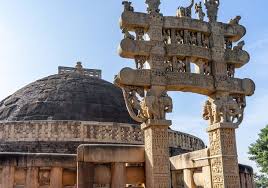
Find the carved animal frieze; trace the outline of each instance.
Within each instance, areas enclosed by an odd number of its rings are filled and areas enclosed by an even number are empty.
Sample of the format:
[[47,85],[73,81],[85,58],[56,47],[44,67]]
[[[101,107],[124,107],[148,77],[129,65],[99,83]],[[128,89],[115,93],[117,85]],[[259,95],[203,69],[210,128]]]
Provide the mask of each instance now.
[[210,125],[212,125],[218,123],[231,123],[235,126],[237,126],[241,123],[243,119],[244,109],[246,106],[245,97],[243,96],[233,96],[223,95],[221,96],[217,96],[213,97],[206,101],[203,111],[203,117],[205,120],[209,120]]

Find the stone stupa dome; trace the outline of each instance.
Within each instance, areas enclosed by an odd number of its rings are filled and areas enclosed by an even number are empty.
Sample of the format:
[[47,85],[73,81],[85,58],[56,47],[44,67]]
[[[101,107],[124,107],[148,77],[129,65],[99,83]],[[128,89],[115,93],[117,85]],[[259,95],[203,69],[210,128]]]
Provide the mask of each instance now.
[[75,68],[79,71],[59,71],[59,74],[49,76],[34,82],[24,87],[0,102],[0,121],[17,121],[40,120],[68,120],[91,121],[107,122],[128,123],[134,123],[127,112],[121,90],[112,84],[102,79],[98,75],[93,76],[88,74],[81,74],[78,67]]

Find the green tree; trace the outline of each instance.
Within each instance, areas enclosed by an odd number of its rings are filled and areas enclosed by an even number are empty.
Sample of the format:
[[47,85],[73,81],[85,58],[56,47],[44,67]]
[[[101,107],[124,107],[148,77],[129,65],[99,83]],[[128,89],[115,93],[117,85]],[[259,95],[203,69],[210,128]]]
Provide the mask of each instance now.
[[259,188],[267,188],[268,186],[268,177],[263,174],[261,175],[256,175],[255,173],[254,178],[254,180],[256,184],[256,187]]
[[259,188],[267,188],[268,186],[268,125],[263,129],[261,130],[258,140],[249,147],[250,160],[251,160],[255,161],[260,168],[260,171],[264,174],[260,175],[255,175],[254,180],[255,178],[256,186]]
[[268,174],[268,125],[263,129],[262,129],[260,134],[258,140],[249,147],[250,160],[252,160],[256,162],[260,168],[262,173]]

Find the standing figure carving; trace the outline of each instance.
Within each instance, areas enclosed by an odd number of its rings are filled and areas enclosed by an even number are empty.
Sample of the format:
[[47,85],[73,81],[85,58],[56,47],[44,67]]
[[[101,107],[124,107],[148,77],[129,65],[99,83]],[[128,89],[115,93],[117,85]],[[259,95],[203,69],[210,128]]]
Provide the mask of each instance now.
[[187,17],[191,18],[192,13],[192,9],[194,5],[194,0],[191,0],[191,2],[190,6],[186,7],[178,7],[177,13],[177,17]]
[[148,5],[147,9],[148,13],[159,13],[160,11],[159,7],[161,3],[160,0],[147,0],[144,2]]
[[217,20],[218,8],[220,4],[220,1],[218,0],[203,0],[205,1],[205,5],[207,9],[207,14],[210,22],[216,22]]
[[202,4],[200,1],[198,5],[198,3],[195,4],[195,12],[198,16],[199,20],[204,21],[205,13],[204,13],[202,8]]

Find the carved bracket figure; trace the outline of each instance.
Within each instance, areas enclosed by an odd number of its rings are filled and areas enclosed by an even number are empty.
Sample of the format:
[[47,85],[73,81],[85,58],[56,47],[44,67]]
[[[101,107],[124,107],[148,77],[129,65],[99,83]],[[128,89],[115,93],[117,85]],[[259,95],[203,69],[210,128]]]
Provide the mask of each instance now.
[[243,50],[243,48],[245,44],[245,42],[244,41],[240,41],[236,46],[234,46],[233,50],[235,51],[239,51]]
[[229,23],[231,25],[239,25],[239,21],[241,20],[241,16],[236,16],[235,18],[230,20]]

